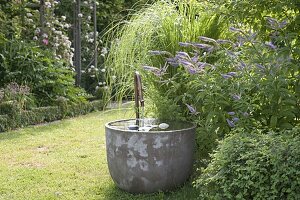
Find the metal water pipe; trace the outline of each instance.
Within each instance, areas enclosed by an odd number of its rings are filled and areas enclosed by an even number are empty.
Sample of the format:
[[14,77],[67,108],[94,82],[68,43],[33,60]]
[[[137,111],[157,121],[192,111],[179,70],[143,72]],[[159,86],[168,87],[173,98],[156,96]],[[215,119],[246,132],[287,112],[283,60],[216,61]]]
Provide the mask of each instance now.
[[136,117],[136,125],[139,125],[139,121],[141,116],[140,115],[140,111],[142,110],[143,112],[144,108],[144,101],[142,88],[142,84],[141,77],[138,71],[135,71],[134,74],[134,83],[135,99]]

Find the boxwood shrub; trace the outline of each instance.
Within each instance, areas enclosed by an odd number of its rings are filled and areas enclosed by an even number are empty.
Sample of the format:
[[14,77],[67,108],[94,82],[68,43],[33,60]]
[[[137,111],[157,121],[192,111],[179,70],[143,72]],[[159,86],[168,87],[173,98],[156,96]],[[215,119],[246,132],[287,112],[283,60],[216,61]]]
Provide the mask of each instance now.
[[8,126],[8,119],[9,119],[8,115],[0,115],[0,132],[7,130]]
[[267,134],[263,134],[258,130],[251,132],[245,132],[241,129],[234,134],[223,140],[215,152],[212,156],[212,160],[206,169],[204,169],[201,176],[195,183],[197,187],[201,190],[201,195],[203,199],[259,199],[279,200],[284,199],[300,199],[300,125],[291,130],[287,130],[280,132],[271,132]]
[[0,103],[0,116],[1,114],[4,115],[15,115],[21,111],[19,104],[15,101],[5,101]]
[[30,110],[25,110],[21,111],[16,108],[18,107],[11,102],[8,102],[0,104],[0,132],[1,132],[31,125],[54,121],[57,120],[69,117],[72,117],[89,113],[96,110],[103,110],[103,101],[99,100],[95,100],[97,101],[83,103],[66,105],[42,107],[34,108]]

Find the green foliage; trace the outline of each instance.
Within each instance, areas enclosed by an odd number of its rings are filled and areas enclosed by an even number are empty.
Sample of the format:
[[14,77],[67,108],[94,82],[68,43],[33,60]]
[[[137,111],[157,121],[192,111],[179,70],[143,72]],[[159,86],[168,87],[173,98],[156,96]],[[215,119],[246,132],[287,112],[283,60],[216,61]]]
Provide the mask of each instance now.
[[24,85],[18,85],[17,83],[13,82],[8,84],[7,84],[5,88],[4,89],[0,89],[0,102],[13,102],[14,106],[19,108],[20,110],[24,110],[29,109],[35,106],[35,100],[33,96],[30,92],[30,88],[28,86]]
[[[154,116],[159,119],[165,120],[163,119],[165,119],[177,121],[183,120],[185,118],[182,115],[182,111],[180,107],[180,106],[174,104],[173,101],[167,98],[166,97],[166,96],[159,94],[154,88],[153,92],[150,88],[148,88],[147,93],[151,94],[151,99],[146,99],[147,105],[147,115]],[[155,102],[151,102],[153,101],[154,98],[155,100]],[[157,102],[160,102],[158,105]]]
[[[223,137],[236,127],[243,127],[248,130],[264,127],[275,130],[280,129],[290,129],[298,123],[300,118],[300,107],[299,96],[300,92],[299,71],[300,66],[296,56],[292,53],[294,48],[290,45],[296,40],[295,35],[289,35],[289,31],[283,28],[276,30],[277,36],[273,38],[273,43],[266,41],[252,33],[248,33],[240,29],[230,28],[234,32],[232,40],[218,40],[201,36],[197,42],[184,42],[185,51],[177,53],[175,57],[168,56],[167,61],[170,68],[175,63],[177,67],[177,73],[170,77],[170,73],[159,67],[145,67],[152,77],[146,80],[156,81],[155,86],[159,94],[170,100],[168,105],[155,100],[155,93],[151,92],[147,94],[155,102],[156,110],[158,116],[165,111],[163,106],[180,106],[181,114],[198,125],[198,143],[201,150],[200,155],[207,155],[215,146],[215,140]],[[209,141],[201,139],[209,134]],[[273,19],[269,19],[278,24],[283,23]],[[160,57],[164,51],[156,52]],[[156,73],[161,70],[161,74]]]
[[0,132],[1,132],[5,131],[9,129],[8,127],[8,123],[9,117],[8,115],[0,115]]
[[282,20],[288,20],[292,23],[288,26],[289,32],[297,32],[299,29],[300,21],[299,14],[300,8],[300,4],[299,0],[289,0],[285,1],[277,0],[266,0],[262,1],[258,0],[249,1],[245,0],[241,1],[227,0],[210,0],[216,5],[216,9],[222,9],[223,14],[230,18],[232,22],[237,23],[243,22],[249,27],[254,30],[258,30],[264,34],[266,33],[267,17],[271,17],[276,18],[281,21]]
[[[58,106],[47,106],[49,107],[45,107],[33,108],[32,110],[26,111],[23,112],[24,117],[28,119],[27,125],[33,124],[37,124],[45,122],[51,122],[62,118],[61,113],[61,112]],[[23,120],[22,122],[24,122]]]
[[[108,68],[107,77],[107,82],[110,86],[112,95],[118,99],[132,95],[133,89],[133,80],[132,75],[135,70],[141,70],[141,67],[146,64],[161,67],[165,65],[165,60],[161,57],[155,57],[148,52],[151,50],[164,50],[168,51],[172,54],[183,49],[177,44],[182,41],[192,41],[201,35],[206,35],[215,38],[226,35],[227,29],[226,20],[221,17],[210,12],[206,12],[207,4],[198,2],[193,0],[188,3],[184,1],[160,1],[150,6],[143,9],[135,14],[125,25],[121,24],[121,29],[113,29],[112,36],[113,41],[110,47],[110,52],[106,60],[105,64]],[[174,74],[177,70],[169,68],[169,73]],[[117,76],[117,82],[110,78],[114,76]]]
[[[96,2],[98,2],[97,9],[97,31],[102,32],[106,29],[111,25],[125,18],[126,18],[127,15],[133,11],[133,9],[138,9],[143,5],[147,3],[151,3],[154,1],[148,0],[103,0],[99,1]],[[60,2],[60,4],[58,8],[55,12],[59,15],[63,15],[67,17],[68,21],[71,22],[73,21],[73,17],[74,1],[72,0],[65,0]],[[88,5],[92,5],[93,1],[87,0],[86,1],[82,1],[82,10],[84,10],[87,4],[84,2],[88,2]],[[87,7],[88,10],[91,7]]]
[[4,101],[6,102],[1,102],[0,105],[0,115],[6,115],[13,116],[18,114],[21,110],[21,108],[20,108],[18,103],[15,101]]
[[208,167],[202,171],[202,174],[195,183],[198,188],[202,193],[202,199],[259,199],[299,199],[300,195],[300,181],[299,177],[300,159],[300,127],[296,126],[291,130],[287,130],[280,132],[270,132],[264,135],[261,130],[256,130],[249,132],[244,129],[235,130],[233,134],[222,141],[216,151],[212,156],[212,160]]
[[78,116],[79,115],[83,115],[89,113],[93,111],[98,111],[103,109],[103,101],[99,100],[89,102],[85,102],[74,104],[68,104],[67,102],[58,104],[58,106],[52,106],[33,108],[29,110],[22,110],[17,106],[17,102],[12,101],[4,102],[0,104],[0,132],[28,126],[28,125],[32,125],[49,122],[65,118]]
[[49,105],[53,104],[56,98],[60,96],[64,97],[73,102],[77,102],[84,101],[85,97],[84,91],[74,86],[73,72],[71,70],[67,69],[63,62],[52,58],[52,53],[47,50],[43,50],[34,44],[25,42],[18,40],[12,40],[1,44],[3,48],[0,51],[0,78],[1,80],[0,87],[11,82],[15,82],[21,85],[28,85],[31,89],[38,102],[42,105]]
[[115,23],[125,18],[129,14],[132,9],[138,9],[138,7],[144,4],[153,2],[154,1],[144,0],[115,0],[111,1],[109,0],[99,1],[99,8],[98,6],[99,11],[97,14],[97,19],[99,20],[98,29],[99,30],[101,31],[105,29],[111,25],[111,23]]
[[63,116],[74,117],[79,115],[83,115],[92,112],[92,111],[101,110],[103,109],[103,101],[101,100],[97,100],[92,102],[78,103],[80,104],[66,105],[66,106],[62,108],[62,114]]

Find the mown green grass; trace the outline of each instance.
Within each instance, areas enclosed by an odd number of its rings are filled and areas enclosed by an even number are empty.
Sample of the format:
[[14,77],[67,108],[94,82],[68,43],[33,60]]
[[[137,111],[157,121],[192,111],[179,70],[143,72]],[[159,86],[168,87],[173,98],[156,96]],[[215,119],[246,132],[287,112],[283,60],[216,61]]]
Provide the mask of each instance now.
[[197,191],[188,183],[183,187],[173,192],[150,194],[152,195],[133,195],[119,190],[114,184],[109,174],[106,158],[104,123],[117,119],[132,117],[134,116],[132,110],[124,109],[119,110],[112,110],[104,112],[98,112],[72,119],[65,120],[49,124],[27,128],[20,130],[3,133],[0,133],[0,200],[12,199],[16,200],[33,199],[72,199],[76,200],[80,199],[131,200],[172,199],[185,200],[196,199],[197,195]]

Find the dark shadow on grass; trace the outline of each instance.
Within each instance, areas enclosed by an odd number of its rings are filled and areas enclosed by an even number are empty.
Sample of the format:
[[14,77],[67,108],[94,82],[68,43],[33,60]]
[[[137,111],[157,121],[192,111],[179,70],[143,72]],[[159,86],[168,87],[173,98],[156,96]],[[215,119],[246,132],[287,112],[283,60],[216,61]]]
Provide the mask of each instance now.
[[116,186],[114,185],[110,185],[106,188],[95,188],[96,192],[98,193],[98,192],[103,194],[105,198],[105,200],[194,200],[198,199],[199,194],[197,189],[192,186],[191,182],[187,182],[186,184],[173,190],[174,191],[162,192],[158,192],[150,194],[132,194],[124,191],[120,189]]

